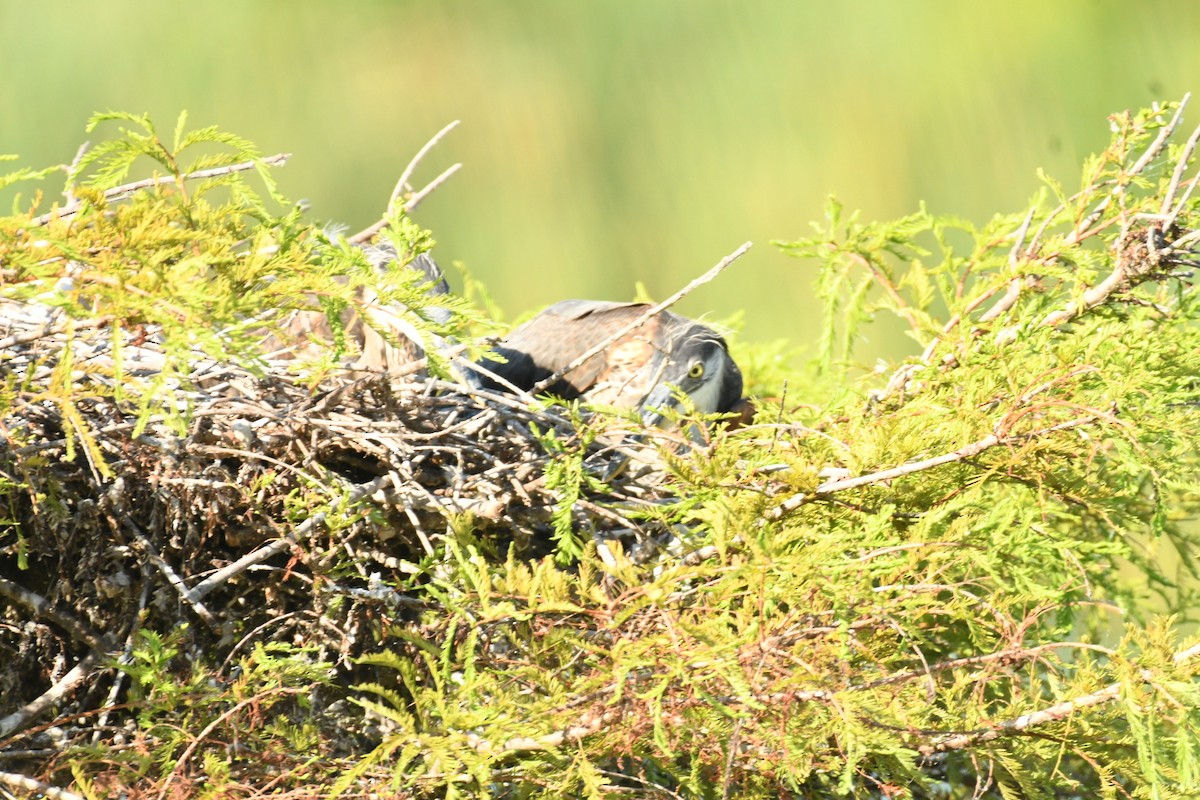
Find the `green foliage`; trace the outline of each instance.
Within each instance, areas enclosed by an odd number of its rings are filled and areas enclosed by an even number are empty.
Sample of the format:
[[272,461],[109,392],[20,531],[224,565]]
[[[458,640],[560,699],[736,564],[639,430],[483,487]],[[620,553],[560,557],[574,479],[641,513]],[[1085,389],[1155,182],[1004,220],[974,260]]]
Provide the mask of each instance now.
[[[211,127],[188,131],[182,114],[170,141],[163,141],[148,117],[108,112],[92,118],[89,130],[121,122],[120,134],[89,149],[70,170],[65,190],[71,201],[29,224],[36,207],[0,220],[0,240],[6,272],[0,290],[4,298],[49,300],[72,318],[93,318],[99,310],[113,333],[111,366],[105,376],[115,400],[136,399],[143,424],[152,416],[183,428],[187,413],[173,389],[190,386],[190,375],[200,353],[220,361],[260,367],[262,332],[294,310],[323,309],[336,330],[343,310],[362,311],[366,289],[375,303],[403,303],[421,331],[447,337],[459,334],[467,325],[468,303],[457,298],[431,298],[418,272],[401,268],[433,244],[428,234],[397,210],[383,233],[400,255],[397,266],[381,272],[362,253],[302,221],[299,207],[287,207],[258,151],[244,139]],[[128,330],[147,330],[162,338],[163,369],[150,377],[124,372],[122,354]],[[40,389],[67,413],[80,398],[70,390],[75,365],[61,360],[57,380]],[[153,177],[126,185],[132,169],[146,162],[153,166]],[[448,319],[435,323],[425,309],[435,304],[450,311]],[[72,427],[73,443],[89,448],[85,430]],[[32,175],[23,169],[2,180],[28,180]],[[246,176],[255,175],[268,197],[264,199]],[[342,356],[347,346],[342,338],[333,356]],[[434,355],[433,368],[445,370],[444,363]]]
[[547,487],[558,493],[559,497],[551,515],[554,533],[556,557],[560,564],[573,563],[583,552],[583,542],[576,533],[575,526],[576,505],[586,491],[603,493],[606,489],[603,483],[584,468],[584,458],[597,433],[580,419],[578,405],[572,405],[571,416],[576,435],[568,442],[562,441],[553,429],[541,430],[531,423],[531,432],[550,457],[544,472]]
[[[711,448],[669,459],[679,502],[653,515],[677,526],[683,548],[708,557],[635,566],[618,551],[603,560],[587,546],[573,574],[511,560],[484,573],[479,556],[450,546],[438,606],[379,663],[400,677],[399,691],[370,684],[367,705],[399,726],[369,760],[418,794],[528,797],[613,796],[625,791],[664,797],[1186,797],[1197,793],[1197,655],[1188,649],[1196,576],[1186,565],[1171,575],[1152,546],[1165,537],[1188,560],[1196,545],[1199,350],[1196,297],[1180,279],[1193,257],[1186,246],[1169,253],[1168,244],[1200,226],[1195,202],[1170,189],[1173,160],[1142,159],[1176,108],[1114,117],[1114,146],[1088,163],[1077,194],[1051,185],[1020,213],[998,216],[982,227],[923,211],[895,222],[863,224],[831,201],[827,228],[784,249],[819,262],[830,324],[812,375],[844,387],[816,409],[782,401],[761,409],[758,426],[717,434]],[[852,375],[855,340],[881,311],[897,314],[923,352],[889,374]],[[750,385],[807,394],[803,377],[780,374],[766,347],[746,360]],[[582,475],[564,450],[555,472],[569,500]],[[1160,257],[1137,249],[1161,222]],[[561,505],[555,518],[560,544],[569,532]],[[1090,293],[1118,271],[1107,295]]]
[[[1184,281],[1200,213],[1172,175],[1180,150],[1159,147],[1174,106],[1114,118],[1114,144],[1087,163],[1077,193],[1049,181],[1027,209],[978,226],[923,210],[896,222],[863,223],[831,200],[826,227],[784,249],[818,263],[829,328],[807,374],[785,369],[780,345],[736,347],[751,386],[778,399],[763,404],[755,426],[714,430],[706,446],[662,455],[670,503],[612,497],[582,461],[599,428],[572,407],[576,437],[534,430],[549,459],[542,478],[559,496],[550,514],[557,556],[526,563],[468,516],[451,517],[434,553],[405,578],[406,614],[371,619],[380,647],[361,660],[356,703],[380,728],[371,752],[339,762],[334,793],[387,783],[398,797],[1045,797],[1188,797],[1200,792],[1197,645],[1184,634],[1194,622],[1197,475],[1200,333],[1196,295]],[[42,383],[0,395],[8,402],[51,401],[63,409],[72,451],[102,466],[105,457],[70,410],[98,398],[137,405],[145,419],[187,420],[171,390],[186,383],[196,353],[260,366],[253,328],[314,301],[333,318],[356,306],[361,288],[408,305],[421,332],[462,333],[422,315],[422,287],[409,275],[380,277],[361,252],[304,224],[295,210],[268,213],[237,171],[189,184],[186,173],[258,158],[246,142],[208,129],[163,143],[146,119],[110,114],[96,121],[134,126],[72,170],[73,214],[0,219],[6,297],[54,294],[69,320],[106,312],[116,333],[146,325],[162,333],[167,360],[160,376],[128,375],[119,364],[79,393],[79,363],[62,358]],[[128,761],[129,775],[178,775],[189,765],[218,781],[236,781],[235,763],[207,743],[222,732],[263,752],[311,747],[324,734],[301,719],[306,688],[325,680],[326,666],[307,651],[263,645],[240,659],[240,672],[181,669],[173,638],[144,631],[125,665],[145,749]],[[577,523],[601,502],[671,538],[659,559],[637,564],[615,540],[600,551]],[[856,341],[881,312],[895,314],[922,351],[906,363],[863,375],[851,363]],[[334,530],[365,510],[323,484],[302,482],[279,515],[297,523],[320,508]],[[107,195],[144,158],[169,179],[119,200]],[[389,222],[396,250],[413,256],[429,245],[427,235],[400,216]],[[284,724],[240,715],[286,701],[300,709]],[[1167,541],[1183,560],[1174,571],[1158,560],[1156,544]],[[180,152],[209,147],[183,168]]]
[[[313,715],[309,712],[307,694],[328,681],[330,670],[312,651],[280,643],[256,644],[250,652],[237,660],[228,674],[215,674],[199,664],[181,672],[178,646],[173,642],[183,637],[183,630],[166,636],[142,629],[128,659],[114,665],[131,679],[129,699],[137,711],[139,747],[126,750],[116,762],[130,781],[157,771],[170,777],[184,768],[180,760],[200,754],[210,785],[210,796],[220,796],[234,760],[305,751],[318,738]],[[219,744],[232,736],[240,740],[239,754],[235,756]]]

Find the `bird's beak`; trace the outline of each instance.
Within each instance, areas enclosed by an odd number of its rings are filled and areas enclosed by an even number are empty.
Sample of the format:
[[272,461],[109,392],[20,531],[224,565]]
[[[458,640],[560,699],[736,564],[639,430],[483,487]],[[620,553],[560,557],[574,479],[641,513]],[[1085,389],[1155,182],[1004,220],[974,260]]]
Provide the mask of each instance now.
[[659,384],[647,395],[641,405],[642,422],[649,427],[662,427],[668,410],[679,410],[680,404],[674,386],[667,384]]

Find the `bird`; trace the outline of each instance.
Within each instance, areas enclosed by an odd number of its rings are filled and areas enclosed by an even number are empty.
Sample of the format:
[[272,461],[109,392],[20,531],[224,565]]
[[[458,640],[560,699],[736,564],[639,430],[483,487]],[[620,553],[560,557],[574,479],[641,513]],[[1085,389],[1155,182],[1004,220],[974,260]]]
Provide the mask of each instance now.
[[[648,314],[650,304],[586,300],[565,300],[547,308],[522,325],[492,349],[500,358],[485,357],[476,362],[470,381],[480,388],[492,390],[517,389],[528,392],[547,380],[559,376],[544,391],[566,400],[582,399],[592,404],[637,409],[646,426],[667,427],[671,412],[693,410],[705,414],[736,412],[742,408],[743,375],[730,355],[725,340],[710,327],[665,310],[650,314],[641,325],[621,335],[621,331]],[[573,368],[567,368],[596,345],[612,339],[605,348]]]

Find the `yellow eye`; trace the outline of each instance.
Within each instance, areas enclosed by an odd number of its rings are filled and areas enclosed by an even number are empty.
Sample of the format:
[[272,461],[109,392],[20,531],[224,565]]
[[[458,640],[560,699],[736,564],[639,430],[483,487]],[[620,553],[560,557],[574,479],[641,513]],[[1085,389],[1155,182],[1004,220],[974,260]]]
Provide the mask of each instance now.
[[687,374],[690,378],[697,379],[701,378],[704,374],[705,370],[703,362],[697,361],[692,363]]

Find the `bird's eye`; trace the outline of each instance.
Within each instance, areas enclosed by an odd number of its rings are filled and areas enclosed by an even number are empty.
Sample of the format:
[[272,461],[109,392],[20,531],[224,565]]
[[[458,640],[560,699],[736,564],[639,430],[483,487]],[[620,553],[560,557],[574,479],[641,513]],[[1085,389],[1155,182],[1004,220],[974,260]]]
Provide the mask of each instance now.
[[688,375],[690,378],[697,379],[701,378],[704,374],[705,370],[703,362],[697,361],[692,363],[688,371]]

